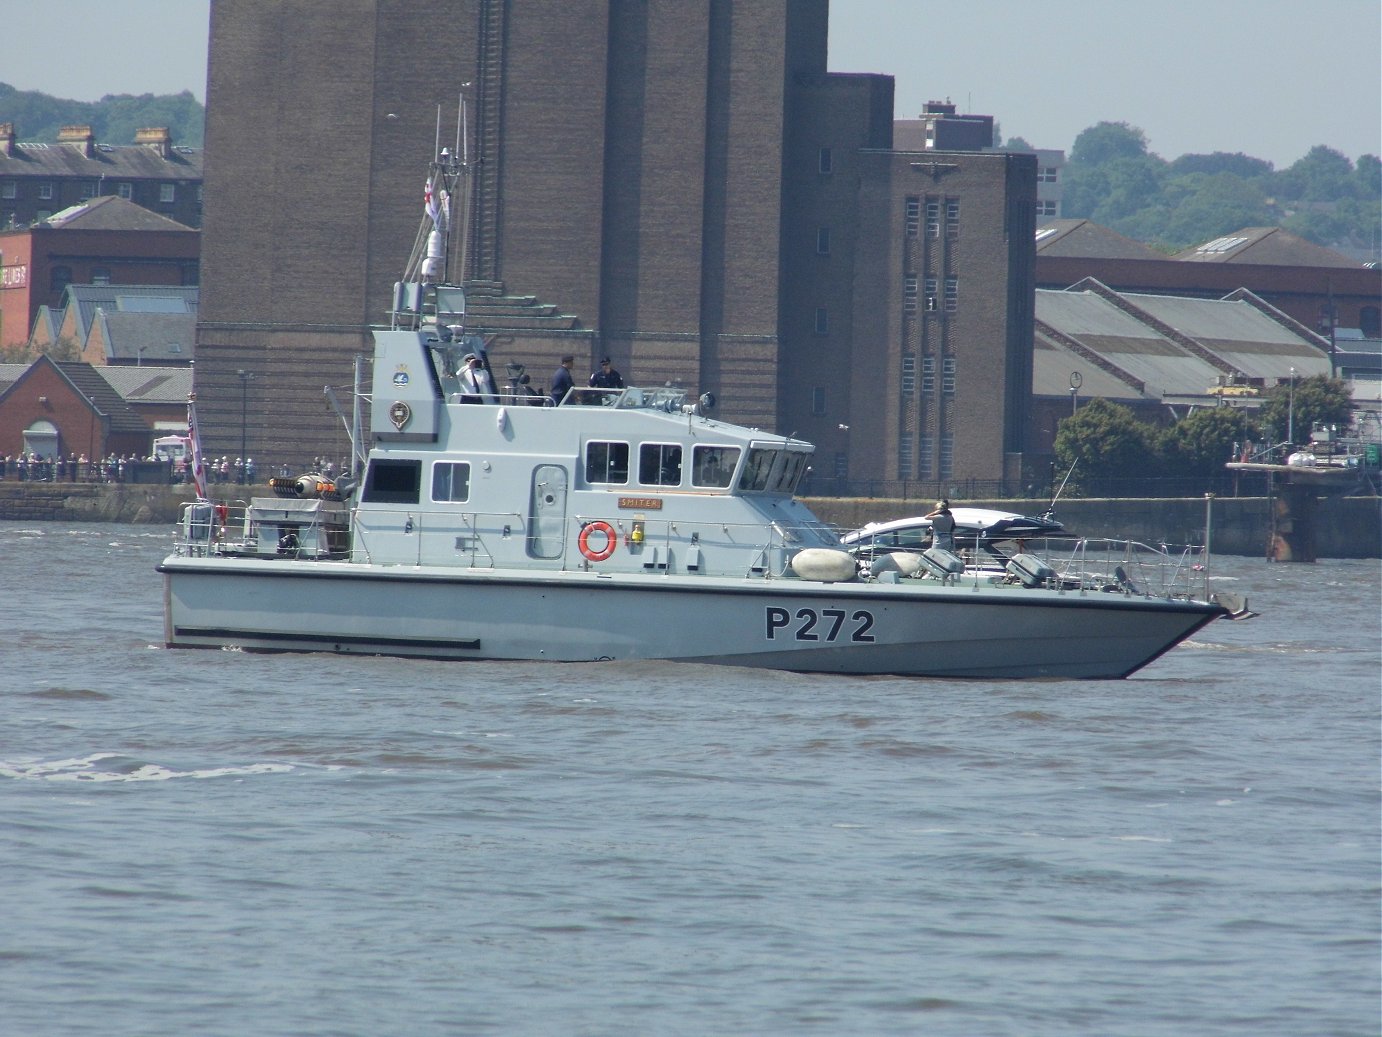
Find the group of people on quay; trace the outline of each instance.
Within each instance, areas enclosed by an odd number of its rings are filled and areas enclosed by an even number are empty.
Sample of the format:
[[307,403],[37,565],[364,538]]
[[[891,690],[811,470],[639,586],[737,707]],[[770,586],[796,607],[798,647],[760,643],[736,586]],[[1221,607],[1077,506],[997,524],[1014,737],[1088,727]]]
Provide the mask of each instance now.
[[134,454],[123,456],[112,453],[105,457],[89,458],[85,455],[49,456],[22,452],[16,456],[6,455],[0,459],[0,480],[27,482],[79,482],[110,483],[127,481],[135,465],[162,463],[153,458],[142,458]]
[[[165,481],[173,485],[191,482],[191,473],[187,460],[135,455],[122,456],[114,453],[93,459],[84,455],[50,456],[22,454],[0,458],[0,480],[26,482],[73,482],[106,483]],[[253,459],[223,457],[206,462],[207,479],[212,482],[253,483],[257,475]]]

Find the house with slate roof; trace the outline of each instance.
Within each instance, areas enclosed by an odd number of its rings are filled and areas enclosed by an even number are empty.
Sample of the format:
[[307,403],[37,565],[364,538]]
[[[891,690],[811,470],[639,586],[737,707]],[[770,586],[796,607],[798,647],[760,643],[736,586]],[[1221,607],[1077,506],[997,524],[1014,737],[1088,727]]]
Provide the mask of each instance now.
[[13,369],[21,365],[0,365],[0,457],[32,453],[51,458],[84,455],[90,459],[114,455],[146,457],[151,453],[154,438],[186,429],[187,398],[192,384],[191,368],[105,368],[79,362],[57,362],[45,355],[15,373]]
[[67,343],[78,350],[83,361],[96,365],[188,365],[194,360],[196,315],[200,291],[198,287],[127,285],[68,285],[61,308],[40,307],[29,343],[31,353],[52,352],[59,343]]
[[14,122],[0,123],[0,228],[20,228],[45,219],[64,209],[105,196],[116,196],[188,227],[200,227],[202,207],[202,149],[176,145],[168,127],[138,129],[133,145],[97,142],[92,127],[79,125],[62,127],[56,142],[20,141]]

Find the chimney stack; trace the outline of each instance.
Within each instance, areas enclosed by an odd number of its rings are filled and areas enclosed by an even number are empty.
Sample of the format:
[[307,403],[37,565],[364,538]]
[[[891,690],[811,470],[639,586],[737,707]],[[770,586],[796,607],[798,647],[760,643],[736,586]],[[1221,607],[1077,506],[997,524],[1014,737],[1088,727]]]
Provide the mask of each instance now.
[[158,152],[162,158],[167,159],[171,157],[172,151],[172,138],[169,128],[165,127],[137,128],[134,144],[147,146]]
[[0,123],[0,155],[9,156],[13,153],[16,140],[16,134],[13,122]]
[[69,144],[76,148],[84,157],[92,157],[94,153],[94,134],[90,125],[74,125],[60,127],[58,138],[58,144]]

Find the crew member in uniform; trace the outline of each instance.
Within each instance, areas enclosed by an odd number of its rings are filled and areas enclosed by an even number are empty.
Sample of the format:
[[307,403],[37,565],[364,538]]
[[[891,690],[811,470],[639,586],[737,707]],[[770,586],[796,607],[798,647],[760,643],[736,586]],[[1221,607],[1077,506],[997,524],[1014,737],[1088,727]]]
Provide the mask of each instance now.
[[624,381],[620,373],[612,367],[611,357],[605,356],[599,361],[599,369],[590,376],[589,386],[594,388],[609,389],[624,389]]

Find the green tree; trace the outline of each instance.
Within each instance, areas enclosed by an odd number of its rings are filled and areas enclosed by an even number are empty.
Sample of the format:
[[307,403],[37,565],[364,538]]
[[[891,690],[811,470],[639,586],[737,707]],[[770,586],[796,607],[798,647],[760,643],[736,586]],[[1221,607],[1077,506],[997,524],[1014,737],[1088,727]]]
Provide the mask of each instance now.
[[1147,140],[1143,131],[1124,122],[1117,123],[1105,121],[1084,130],[1076,137],[1069,156],[1069,166],[1099,167],[1119,158],[1139,158],[1148,154]]
[[1238,153],[1214,152],[1210,154],[1184,154],[1170,163],[1170,172],[1174,177],[1198,173],[1213,175],[1218,174],[1229,174],[1244,180],[1255,180],[1270,177],[1274,171],[1273,163]]
[[1293,437],[1296,445],[1308,442],[1311,429],[1316,424],[1346,427],[1351,420],[1352,401],[1348,382],[1324,375],[1316,375],[1273,386],[1265,396],[1265,402],[1256,414],[1264,433],[1272,443],[1282,443]]
[[1159,431],[1159,448],[1167,471],[1186,476],[1212,476],[1222,473],[1225,462],[1235,459],[1235,447],[1253,437],[1247,411],[1229,407],[1198,409],[1173,425]]
[[1173,177],[1167,182],[1164,194],[1167,216],[1158,233],[1160,242],[1177,249],[1185,248],[1248,226],[1272,225],[1276,221],[1263,193],[1256,183],[1227,172],[1214,173],[1194,173]]
[[1331,201],[1354,196],[1356,181],[1352,162],[1340,152],[1322,145],[1317,145],[1290,167],[1278,173],[1274,181],[1276,190],[1283,199],[1290,201]]
[[1058,467],[1068,470],[1074,464],[1075,472],[1071,485],[1085,486],[1098,479],[1161,474],[1155,432],[1150,426],[1138,421],[1130,408],[1096,397],[1080,407],[1077,413],[1060,421],[1054,445]]

